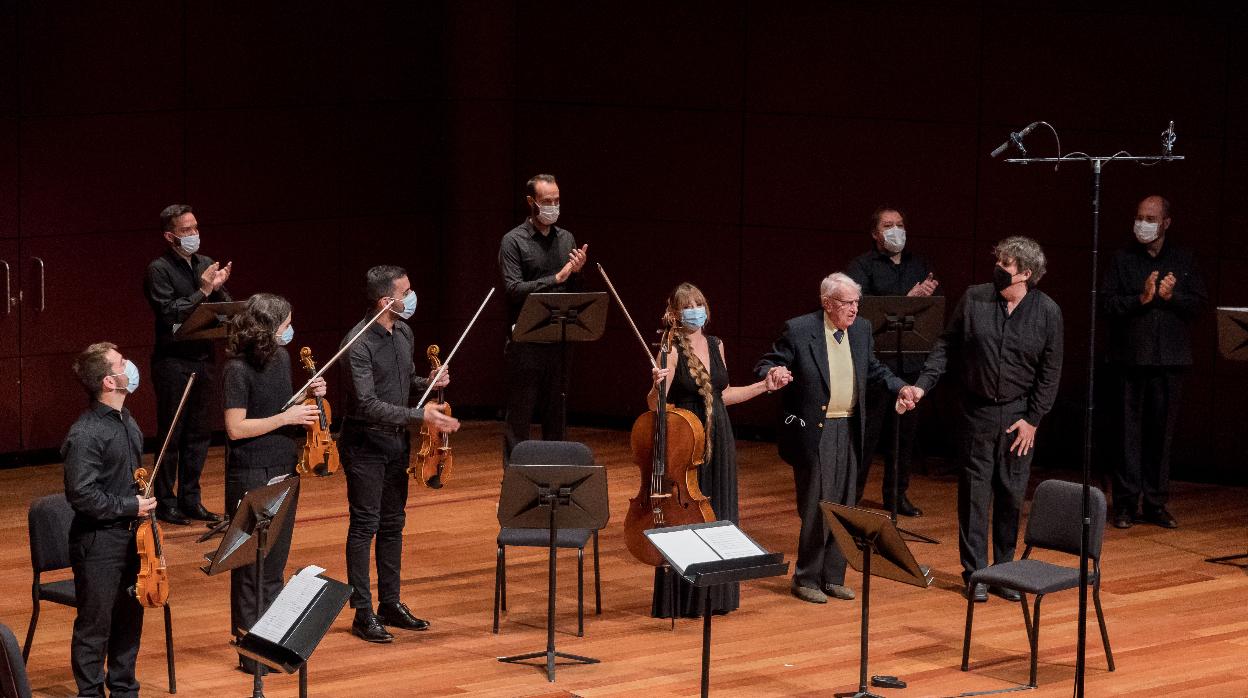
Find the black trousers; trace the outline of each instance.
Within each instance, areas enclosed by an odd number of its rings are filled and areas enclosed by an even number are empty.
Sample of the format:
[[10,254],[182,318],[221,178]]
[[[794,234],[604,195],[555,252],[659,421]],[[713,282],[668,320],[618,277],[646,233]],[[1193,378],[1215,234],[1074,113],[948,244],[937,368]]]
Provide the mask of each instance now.
[[1122,397],[1123,456],[1114,474],[1114,510],[1135,514],[1142,495],[1144,512],[1152,512],[1164,508],[1168,498],[1169,476],[1173,437],[1180,405],[1184,369],[1179,367],[1126,367],[1123,374]]
[[[530,427],[536,413],[541,415],[542,439],[547,440],[563,440],[566,422],[565,406],[562,397],[564,382],[562,349],[559,343],[544,344],[513,342],[509,340],[505,349],[507,394],[504,435],[504,466],[508,463],[511,451],[517,443],[530,439]],[[569,361],[573,350],[569,346]]]
[[1030,475],[1030,464],[1035,452],[1034,447],[1023,457],[1010,452],[1010,447],[1018,434],[1005,431],[1024,414],[1026,401],[1020,400],[1004,405],[966,404],[958,494],[959,546],[964,579],[968,579],[973,572],[988,566],[987,554],[989,515],[991,510],[993,563],[1013,561],[1016,549],[1020,516]]
[[847,418],[823,420],[819,452],[819,462],[806,467],[794,467],[794,476],[797,511],[801,519],[797,559],[792,580],[799,585],[821,590],[825,584],[844,584],[846,562],[825,524],[819,501],[851,505],[858,457],[856,417]]
[[214,372],[212,363],[167,357],[152,361],[152,379],[157,401],[157,436],[161,444],[169,430],[190,373],[197,373],[196,383],[189,396],[179,423],[173,434],[160,471],[154,484],[154,495],[160,505],[191,510],[201,504],[200,480],[211,437],[211,423],[210,410],[213,399]]
[[[255,578],[255,564],[230,570],[231,608],[230,629],[235,636],[241,635],[240,630],[248,630],[260,619],[255,610],[257,602]],[[233,517],[239,502],[248,491],[264,485],[274,477],[295,472],[292,466],[254,467],[237,467],[232,464],[227,466],[225,478],[225,510],[229,516]],[[278,535],[264,562],[264,577],[262,581],[265,608],[270,605],[283,588],[285,570],[293,535],[293,525],[287,525]],[[298,502],[297,491],[291,506],[291,523],[293,524]],[[255,661],[240,657],[241,661],[251,666]]]
[[104,697],[106,685],[110,695],[118,698],[139,696],[139,685],[135,673],[143,622],[143,608],[128,589],[136,583],[138,563],[134,534],[125,527],[85,531],[71,529],[69,547],[76,597],[78,605],[71,641],[71,665],[79,696]]
[[[918,426],[918,412],[913,410],[901,415],[899,421],[895,409],[896,395],[880,385],[867,391],[864,455],[859,464],[855,503],[863,498],[874,454],[881,443],[885,454],[885,467],[883,475],[882,501],[886,509],[892,505],[894,473],[896,471],[896,489],[899,500],[906,495],[910,480],[912,458]],[[894,452],[894,436],[899,424],[899,450]],[[905,375],[901,378],[910,385],[917,379],[917,375]]]
[[377,575],[378,599],[379,603],[396,603],[400,601],[400,583],[405,512],[410,478],[407,472],[410,455],[409,433],[392,434],[347,422],[339,442],[339,451],[346,479],[350,519],[346,542],[346,560],[349,584],[353,587],[350,604],[355,609],[373,609],[373,601],[370,580],[370,548],[375,547]]

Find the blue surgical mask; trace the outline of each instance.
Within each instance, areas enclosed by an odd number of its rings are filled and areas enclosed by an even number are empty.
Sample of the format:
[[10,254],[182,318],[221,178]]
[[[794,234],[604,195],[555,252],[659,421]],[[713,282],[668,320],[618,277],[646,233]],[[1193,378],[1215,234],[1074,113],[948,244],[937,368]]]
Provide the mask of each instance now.
[[288,345],[292,340],[294,335],[293,324],[291,324],[279,335],[276,338],[276,343],[280,346]]
[[707,320],[707,312],[705,306],[697,306],[690,308],[686,308],[681,311],[681,317],[683,325],[694,330],[702,328],[705,324]]
[[178,245],[186,254],[195,254],[200,247],[201,239],[198,234],[194,234],[178,238]]
[[[417,297],[414,291],[409,290],[407,294],[402,298],[403,309],[394,311],[401,317],[406,320],[412,317],[417,306]],[[392,304],[391,309],[395,308]]]
[[134,393],[138,388],[140,381],[140,376],[136,365],[131,361],[126,359],[124,365],[122,374],[109,374],[112,375],[123,375],[127,378],[127,382],[124,388],[128,393]]

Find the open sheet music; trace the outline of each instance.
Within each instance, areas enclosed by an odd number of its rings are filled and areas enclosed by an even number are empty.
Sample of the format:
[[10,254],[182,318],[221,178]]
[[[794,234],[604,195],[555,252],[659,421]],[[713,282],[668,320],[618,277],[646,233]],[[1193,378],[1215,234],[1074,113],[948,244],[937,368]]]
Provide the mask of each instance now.
[[307,608],[315,599],[318,592],[328,582],[316,576],[325,569],[315,566],[309,566],[293,576],[257,623],[251,628],[250,633],[280,645],[287,633]]
[[768,554],[730,522],[716,522],[720,525],[695,527],[683,527],[669,531],[660,531],[647,534],[652,543],[663,553],[679,574],[683,574],[691,564],[764,555]]

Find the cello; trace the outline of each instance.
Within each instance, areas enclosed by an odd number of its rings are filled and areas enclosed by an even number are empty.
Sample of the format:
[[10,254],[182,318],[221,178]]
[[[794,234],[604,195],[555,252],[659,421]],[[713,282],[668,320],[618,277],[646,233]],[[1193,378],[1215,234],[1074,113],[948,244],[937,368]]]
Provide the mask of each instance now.
[[[417,465],[410,466],[410,474],[419,478],[428,488],[441,489],[449,476],[453,463],[453,455],[449,440],[449,434],[441,431],[434,425],[424,421],[421,428],[421,445],[417,454]],[[430,345],[427,349],[426,356],[433,370],[437,371],[443,366],[439,358],[440,350],[437,345]],[[451,406],[444,401],[443,388],[438,388],[436,401],[438,410],[448,417],[452,415]]]
[[[716,520],[708,497],[701,492],[698,482],[698,466],[703,462],[705,443],[704,427],[696,415],[687,410],[666,405],[667,383],[666,379],[660,383],[655,408],[640,415],[634,422],[630,437],[633,459],[640,472],[640,489],[630,501],[625,520],[625,539],[628,550],[640,562],[656,567],[665,564],[663,557],[643,533],[649,529],[709,522]],[[602,266],[598,264],[598,269],[641,344],[652,367],[665,369],[675,327],[670,327],[663,333],[658,364],[650,355],[650,351]]]
[[[304,400],[303,404],[315,404],[321,413],[318,421],[306,426],[307,433],[305,443],[301,450],[297,466],[297,472],[302,475],[310,473],[318,477],[324,477],[334,474],[339,468],[339,456],[336,444],[330,433],[330,425],[332,421],[332,413],[330,403],[321,396],[313,396]],[[300,361],[308,372],[314,375],[318,372],[309,347],[302,347],[300,351]]]
[[[139,564],[135,583],[130,589],[139,604],[146,608],[162,608],[168,601],[170,590],[168,571],[163,551],[163,535],[152,512],[137,518],[133,525]],[[142,497],[150,499],[155,478],[170,442],[170,438],[176,427],[197,374],[192,372],[188,380],[161,450],[156,459],[150,476],[145,468],[139,466],[134,473],[134,481]]]

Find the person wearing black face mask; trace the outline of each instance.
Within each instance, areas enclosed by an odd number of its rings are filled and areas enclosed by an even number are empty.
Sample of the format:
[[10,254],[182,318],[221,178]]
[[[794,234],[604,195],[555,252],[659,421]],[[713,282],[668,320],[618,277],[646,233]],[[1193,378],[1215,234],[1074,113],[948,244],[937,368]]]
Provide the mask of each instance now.
[[[994,249],[993,283],[971,286],[957,304],[942,335],[935,344],[915,385],[901,390],[901,398],[916,401],[932,388],[952,363],[964,390],[964,419],[958,499],[960,552],[964,579],[987,565],[987,532],[990,506],[992,513],[993,563],[1000,563],[1014,559],[1020,514],[1026,491],[1037,429],[1057,397],[1063,357],[1063,320],[1061,310],[1051,298],[1034,287],[1046,271],[1045,255],[1036,241],[1018,236],[1002,240]],[[1019,599],[1016,591],[978,586],[966,591],[977,601],[986,601],[988,591],[1013,601]]]
[[155,346],[151,357],[152,381],[156,393],[158,438],[162,443],[171,425],[184,388],[191,373],[198,373],[198,378],[187,400],[183,417],[173,434],[163,465],[154,485],[154,495],[158,502],[157,517],[166,522],[185,526],[192,519],[210,521],[220,520],[220,516],[207,510],[201,502],[199,481],[206,457],[211,434],[210,410],[213,396],[213,348],[210,340],[174,341],[174,331],[202,302],[222,302],[232,300],[224,285],[232,272],[232,263],[222,265],[199,253],[200,235],[197,221],[190,205],[174,204],[161,211],[163,235],[169,247],[164,254],[149,264],[143,288],[155,319]]

